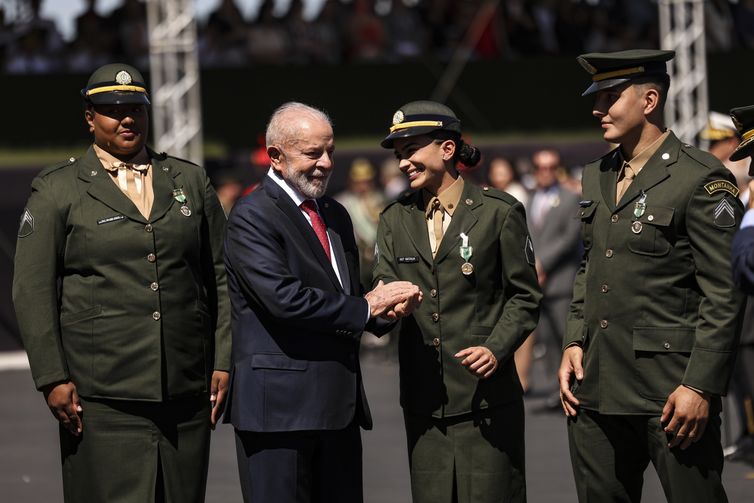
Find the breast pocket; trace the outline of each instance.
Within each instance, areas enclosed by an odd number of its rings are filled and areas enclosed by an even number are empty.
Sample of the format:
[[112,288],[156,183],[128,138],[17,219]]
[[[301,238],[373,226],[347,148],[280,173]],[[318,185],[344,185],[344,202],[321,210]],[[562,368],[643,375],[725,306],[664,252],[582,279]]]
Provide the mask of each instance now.
[[580,207],[575,217],[581,220],[581,232],[585,251],[587,251],[593,246],[593,222],[599,202],[591,201],[588,205]]
[[637,254],[649,256],[663,256],[669,253],[674,241],[673,217],[675,208],[663,207],[648,207],[642,216],[631,222],[631,236],[629,236],[628,249]]

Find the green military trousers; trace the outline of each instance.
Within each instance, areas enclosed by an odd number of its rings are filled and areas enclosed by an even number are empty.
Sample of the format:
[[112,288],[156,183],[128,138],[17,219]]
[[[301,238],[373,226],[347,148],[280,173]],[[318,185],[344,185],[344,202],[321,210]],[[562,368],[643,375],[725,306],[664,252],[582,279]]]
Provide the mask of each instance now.
[[524,413],[523,402],[520,398],[512,402],[495,408],[445,419],[415,416],[404,412],[408,446],[412,496],[413,503],[522,503],[526,502],[524,439]]
[[210,405],[207,395],[162,402],[148,402],[120,400],[81,399],[83,410],[83,433],[77,438],[61,427],[60,433],[65,503],[199,503],[204,501],[209,457],[210,435]]
[[641,415],[607,415],[581,408],[576,419],[568,419],[568,432],[572,465],[580,503],[635,503],[641,500],[644,472],[650,460],[656,469],[668,503],[715,503],[728,502],[721,481],[723,457],[720,441],[720,415],[712,412],[701,440],[682,450],[678,447],[668,448],[669,436],[665,433],[658,417]]

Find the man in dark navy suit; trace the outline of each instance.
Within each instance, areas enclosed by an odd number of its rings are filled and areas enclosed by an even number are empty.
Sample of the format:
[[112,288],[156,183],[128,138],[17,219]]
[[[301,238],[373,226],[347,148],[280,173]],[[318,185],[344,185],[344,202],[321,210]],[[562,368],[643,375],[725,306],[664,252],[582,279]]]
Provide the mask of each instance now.
[[323,112],[296,102],[284,104],[273,113],[265,135],[271,167],[260,188],[236,204],[229,218],[225,247],[232,310],[233,360],[229,403],[224,420],[235,426],[238,462],[243,495],[246,502],[333,502],[356,503],[363,501],[360,427],[371,428],[371,419],[362,383],[358,357],[359,339],[365,329],[379,333],[391,328],[389,320],[408,314],[422,300],[418,287],[406,281],[379,285],[363,297],[359,280],[359,258],[351,221],[344,207],[324,194],[333,166],[334,139],[330,120]]
[[[733,381],[737,393],[739,414],[742,423],[741,434],[734,444],[725,448],[726,459],[733,461],[744,461],[754,465],[754,330],[748,326],[744,326],[741,336],[738,358],[734,372]],[[734,281],[739,288],[750,297],[748,310],[752,308],[751,299],[754,294],[754,198],[750,196],[754,191],[754,180],[749,185],[748,209],[734,238],[731,251]],[[729,158],[733,162],[754,155],[754,105],[731,109],[731,117],[738,130],[741,141]],[[749,174],[754,177],[754,165],[750,164]]]

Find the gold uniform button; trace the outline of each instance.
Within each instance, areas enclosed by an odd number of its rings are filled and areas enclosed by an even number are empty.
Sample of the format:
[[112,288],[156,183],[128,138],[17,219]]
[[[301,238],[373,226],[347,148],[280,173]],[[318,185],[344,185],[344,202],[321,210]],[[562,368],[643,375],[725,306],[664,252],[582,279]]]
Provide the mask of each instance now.
[[603,320],[600,321],[600,326],[602,329],[606,329],[607,328],[609,324],[608,321],[603,319]]
[[146,224],[145,229],[146,232],[151,233],[153,230],[153,226],[150,224]]
[[438,322],[440,318],[440,315],[437,313],[433,313],[432,315],[432,319],[434,322]]
[[147,262],[154,263],[156,260],[156,255],[153,253],[149,253],[146,258],[149,261]]
[[432,342],[435,347],[439,347],[440,343],[440,339],[438,338],[434,338]]
[[611,216],[611,222],[614,223],[618,222],[619,218],[619,216],[615,214]]
[[609,288],[607,284],[602,284],[600,290],[602,293],[607,293],[609,290]]
[[160,312],[156,311],[152,313],[152,316],[153,320],[158,321],[161,317],[161,316]]
[[156,291],[159,289],[159,285],[157,282],[153,282],[152,284],[151,282],[150,288],[152,291]]
[[666,350],[670,349],[670,343],[668,342],[664,342],[663,346]]
[[607,249],[605,252],[605,256],[608,258],[612,258],[614,254],[614,251],[611,249]]
[[437,291],[436,289],[432,288],[430,291],[430,296],[433,298],[437,297],[438,292]]

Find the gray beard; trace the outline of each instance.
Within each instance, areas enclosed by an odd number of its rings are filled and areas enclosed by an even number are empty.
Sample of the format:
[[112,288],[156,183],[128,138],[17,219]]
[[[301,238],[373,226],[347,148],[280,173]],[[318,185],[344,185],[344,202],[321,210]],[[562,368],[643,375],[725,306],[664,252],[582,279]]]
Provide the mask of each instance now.
[[[308,178],[306,174],[292,170],[286,162],[285,170],[286,178],[290,184],[294,186],[301,194],[310,199],[317,199],[321,197],[325,194],[330,177],[331,172],[327,174],[324,179],[318,178],[313,181]],[[315,174],[321,174],[320,170],[315,170]]]

